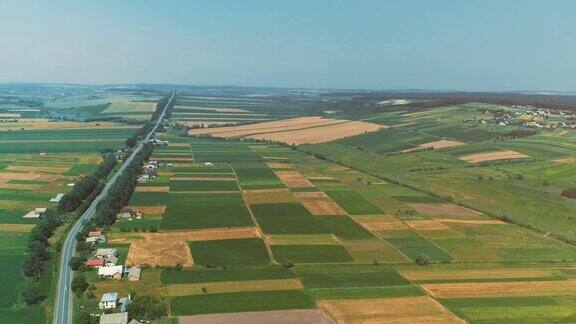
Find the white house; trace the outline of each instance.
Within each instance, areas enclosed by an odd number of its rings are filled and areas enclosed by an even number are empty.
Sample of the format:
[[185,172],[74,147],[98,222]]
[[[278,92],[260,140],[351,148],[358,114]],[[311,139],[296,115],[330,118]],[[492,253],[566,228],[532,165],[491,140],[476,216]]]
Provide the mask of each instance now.
[[29,219],[35,219],[40,218],[43,213],[46,212],[47,208],[37,208],[33,210],[24,215],[22,218]]
[[51,198],[50,201],[52,203],[59,203],[64,195],[64,193],[58,193],[55,197]]
[[214,166],[213,165],[213,163],[211,162],[207,162],[203,163],[203,166],[208,167]]
[[115,266],[111,266],[99,267],[98,270],[98,276],[99,276],[103,278],[108,278],[119,279],[122,277],[123,271],[123,266],[121,265],[117,265]]
[[128,324],[128,314],[127,312],[123,312],[121,313],[104,314],[100,316],[100,324]]
[[103,294],[100,302],[99,303],[99,309],[112,309],[117,307],[118,297],[118,293],[114,292],[110,293],[107,293]]

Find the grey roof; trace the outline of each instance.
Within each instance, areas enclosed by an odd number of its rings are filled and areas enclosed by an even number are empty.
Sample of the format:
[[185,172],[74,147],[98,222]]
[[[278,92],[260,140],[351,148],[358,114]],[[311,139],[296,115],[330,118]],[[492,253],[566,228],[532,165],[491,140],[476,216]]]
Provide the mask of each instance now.
[[99,248],[101,249],[97,249],[96,254],[97,256],[101,256],[116,255],[117,253],[117,249],[113,248]]
[[135,267],[133,267],[129,269],[128,273],[128,277],[134,276],[135,277],[140,278],[141,274],[141,268]]
[[128,324],[128,314],[127,312],[123,312],[121,313],[104,314],[100,316],[100,324]]
[[116,301],[118,300],[118,293],[116,292],[112,292],[110,293],[106,293],[102,295],[101,302],[105,302]]

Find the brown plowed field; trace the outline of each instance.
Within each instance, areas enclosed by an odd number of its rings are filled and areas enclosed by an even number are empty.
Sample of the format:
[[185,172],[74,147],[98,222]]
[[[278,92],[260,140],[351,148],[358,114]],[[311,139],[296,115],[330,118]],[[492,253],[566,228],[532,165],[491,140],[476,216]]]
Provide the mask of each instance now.
[[309,180],[302,176],[299,172],[295,171],[275,171],[276,176],[289,188],[296,188],[315,187]]

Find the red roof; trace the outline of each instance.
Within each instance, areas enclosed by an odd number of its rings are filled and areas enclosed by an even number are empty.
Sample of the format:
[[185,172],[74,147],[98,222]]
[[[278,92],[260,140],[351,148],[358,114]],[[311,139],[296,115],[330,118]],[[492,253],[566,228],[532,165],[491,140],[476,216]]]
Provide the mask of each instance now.
[[98,237],[102,234],[101,231],[97,230],[99,231],[91,231],[88,233],[88,237]]
[[103,260],[105,259],[93,258],[95,259],[91,259],[87,260],[85,264],[88,266],[104,266],[105,261]]

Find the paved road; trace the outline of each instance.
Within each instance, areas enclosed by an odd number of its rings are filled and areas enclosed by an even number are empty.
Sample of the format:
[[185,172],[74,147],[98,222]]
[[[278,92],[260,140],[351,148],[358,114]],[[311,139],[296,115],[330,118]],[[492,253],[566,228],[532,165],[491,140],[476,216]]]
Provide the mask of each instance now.
[[142,148],[144,143],[148,141],[156,130],[160,123],[163,119],[166,111],[166,107],[174,100],[175,93],[173,92],[170,99],[156,122],[154,126],[141,143],[137,146],[129,157],[122,165],[106,185],[100,194],[96,198],[85,212],[73,226],[66,238],[63,245],[61,253],[60,268],[54,314],[54,324],[72,324],[73,304],[73,296],[71,291],[72,271],[68,264],[69,260],[73,257],[76,245],[76,235],[81,230],[83,221],[92,217],[95,212],[97,204],[105,197],[116,180],[124,171],[136,155]]

